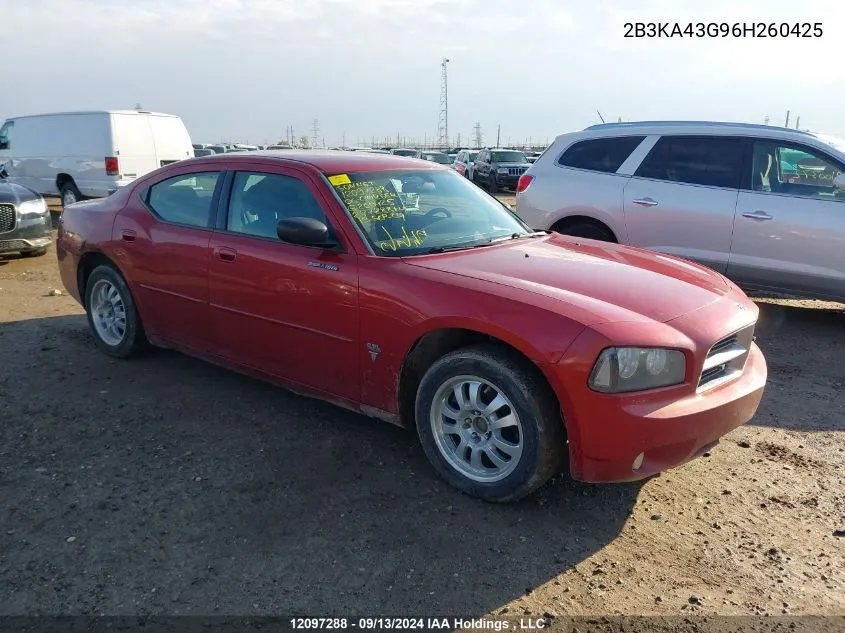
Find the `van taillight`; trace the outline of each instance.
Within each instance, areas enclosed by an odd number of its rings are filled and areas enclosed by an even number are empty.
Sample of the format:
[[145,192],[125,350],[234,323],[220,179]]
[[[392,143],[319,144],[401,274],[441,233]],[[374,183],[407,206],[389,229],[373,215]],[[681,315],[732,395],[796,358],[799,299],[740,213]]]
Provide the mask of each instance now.
[[516,192],[519,193],[524,192],[530,185],[534,179],[534,176],[526,174],[522,174],[519,178],[517,185]]
[[111,176],[115,176],[119,175],[119,163],[117,157],[105,157],[105,167],[107,175]]

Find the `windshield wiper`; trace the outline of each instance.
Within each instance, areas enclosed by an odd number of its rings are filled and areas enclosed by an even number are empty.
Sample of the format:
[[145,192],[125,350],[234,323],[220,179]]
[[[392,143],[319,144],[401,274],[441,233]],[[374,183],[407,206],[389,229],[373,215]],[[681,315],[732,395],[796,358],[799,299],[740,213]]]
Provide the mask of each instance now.
[[508,241],[529,237],[531,238],[536,237],[546,236],[548,232],[542,231],[536,231],[529,233],[514,233],[506,236],[495,238],[490,238],[486,241],[478,243],[466,243],[447,246],[434,247],[426,251],[426,254],[434,254],[454,251],[465,250],[489,246]]
[[492,243],[496,243],[514,240],[524,238],[530,238],[546,236],[548,232],[542,231],[534,231],[529,233],[513,233],[507,236],[502,237],[498,238],[494,238],[489,241]]

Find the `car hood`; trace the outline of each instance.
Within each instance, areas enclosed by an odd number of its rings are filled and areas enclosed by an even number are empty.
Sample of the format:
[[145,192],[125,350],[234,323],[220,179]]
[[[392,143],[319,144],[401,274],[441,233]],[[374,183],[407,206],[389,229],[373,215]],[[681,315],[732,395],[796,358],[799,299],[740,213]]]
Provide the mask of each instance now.
[[666,322],[704,307],[718,300],[730,291],[730,287],[719,273],[695,264],[659,253],[608,243],[553,235],[537,238],[525,238],[499,245],[436,255],[407,258],[407,262],[412,265],[503,285],[551,299],[552,303],[538,304],[570,315],[587,325],[624,321],[649,321]]
[[0,181],[0,203],[5,204],[11,204],[17,206],[22,203],[33,200],[37,200],[42,197],[35,192],[23,186],[13,183],[5,181]]

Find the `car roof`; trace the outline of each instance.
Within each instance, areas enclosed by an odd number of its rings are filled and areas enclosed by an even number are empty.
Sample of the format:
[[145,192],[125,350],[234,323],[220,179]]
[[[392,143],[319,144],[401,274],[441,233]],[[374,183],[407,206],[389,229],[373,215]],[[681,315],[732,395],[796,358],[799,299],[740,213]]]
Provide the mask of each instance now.
[[31,114],[10,117],[6,120],[17,120],[29,118],[37,118],[53,116],[70,116],[100,114],[129,114],[136,115],[141,114],[164,117],[179,118],[178,115],[152,111],[123,109],[114,109],[112,110],[89,110],[69,111],[51,112]]
[[388,154],[379,154],[364,152],[351,152],[340,150],[259,150],[246,153],[229,153],[191,159],[185,161],[209,163],[216,161],[245,162],[254,162],[259,161],[288,163],[292,162],[311,166],[326,174],[409,169],[416,170],[445,169],[440,165],[424,162],[414,158]]
[[643,134],[667,134],[690,133],[715,134],[730,132],[745,134],[764,133],[799,138],[816,137],[813,133],[802,130],[771,125],[720,121],[667,121],[638,121],[596,124],[583,129],[587,132],[596,132],[633,131]]

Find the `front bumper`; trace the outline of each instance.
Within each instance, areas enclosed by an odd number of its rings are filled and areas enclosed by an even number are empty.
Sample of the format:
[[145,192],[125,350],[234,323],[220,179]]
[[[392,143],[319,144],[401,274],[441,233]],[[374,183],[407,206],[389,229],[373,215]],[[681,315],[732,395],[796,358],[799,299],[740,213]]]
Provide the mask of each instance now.
[[577,400],[561,399],[562,407],[570,442],[570,470],[573,478],[584,482],[623,482],[640,480],[667,469],[681,465],[709,450],[726,434],[749,421],[757,411],[764,391],[767,375],[766,361],[758,346],[752,343],[743,373],[736,379],[712,390],[678,397],[676,389],[656,390],[645,397],[641,394],[602,394],[592,391],[585,385]]
[[0,253],[14,253],[38,250],[49,246],[52,242],[52,225],[50,216],[48,213],[44,220],[23,222],[19,220],[12,231],[0,233]]
[[495,176],[497,184],[501,187],[510,188],[516,188],[520,176],[517,175],[501,174],[496,173]]

